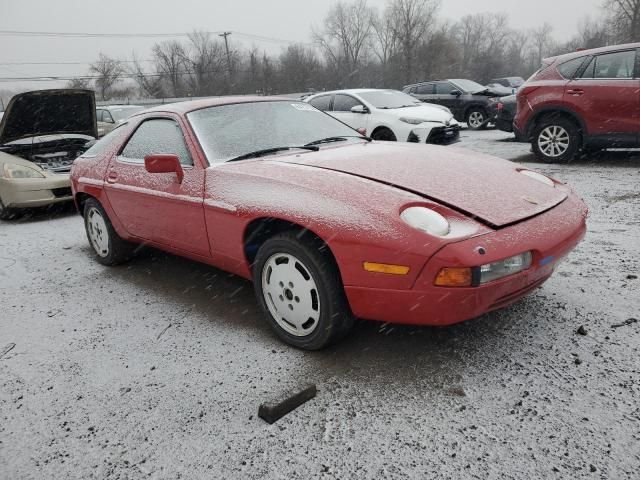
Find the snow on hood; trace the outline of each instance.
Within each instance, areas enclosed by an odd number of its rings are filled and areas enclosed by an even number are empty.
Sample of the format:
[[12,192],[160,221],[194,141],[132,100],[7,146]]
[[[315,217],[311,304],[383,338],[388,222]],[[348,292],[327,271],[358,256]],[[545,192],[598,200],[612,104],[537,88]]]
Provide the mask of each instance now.
[[95,96],[93,91],[78,89],[59,89],[27,92],[13,96],[0,122],[0,145],[24,138],[47,135],[73,134],[84,135],[97,138],[98,134],[97,130]]
[[[382,142],[332,148],[299,157],[281,157],[281,161],[341,172],[379,182],[421,195],[455,209],[497,228],[518,222],[539,214],[559,204],[568,197],[567,190],[561,187],[552,187],[518,172],[523,168],[511,162],[465,150],[449,147],[421,146],[409,144]],[[365,197],[367,192],[358,192]]]

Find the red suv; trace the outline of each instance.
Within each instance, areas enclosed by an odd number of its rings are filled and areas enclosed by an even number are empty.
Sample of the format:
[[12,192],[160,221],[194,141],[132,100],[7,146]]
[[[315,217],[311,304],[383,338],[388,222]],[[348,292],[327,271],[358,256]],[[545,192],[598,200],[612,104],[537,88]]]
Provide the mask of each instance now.
[[513,123],[517,138],[531,143],[538,158],[546,162],[566,162],[571,160],[582,150],[609,148],[632,148],[640,146],[640,43],[636,43],[576,52],[544,60],[542,68],[531,77],[519,90],[517,95],[518,109]]

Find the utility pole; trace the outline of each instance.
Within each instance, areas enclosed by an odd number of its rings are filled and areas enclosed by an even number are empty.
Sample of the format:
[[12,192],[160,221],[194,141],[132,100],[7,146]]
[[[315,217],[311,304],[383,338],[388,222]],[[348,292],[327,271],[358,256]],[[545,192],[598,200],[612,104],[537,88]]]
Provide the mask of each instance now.
[[230,88],[231,84],[231,60],[227,37],[233,33],[231,32],[224,32],[218,36],[223,37],[224,37],[225,46],[227,58],[227,72],[229,88]]

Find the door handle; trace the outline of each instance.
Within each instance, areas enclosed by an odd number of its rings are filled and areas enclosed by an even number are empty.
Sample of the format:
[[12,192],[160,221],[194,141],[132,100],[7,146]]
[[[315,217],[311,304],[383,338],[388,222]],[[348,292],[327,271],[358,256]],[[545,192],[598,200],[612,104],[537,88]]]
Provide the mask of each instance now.
[[567,94],[574,96],[580,96],[584,94],[584,90],[580,89],[573,89],[567,91]]
[[111,184],[115,183],[116,182],[118,177],[117,172],[113,171],[111,171],[108,176],[107,178],[107,182]]

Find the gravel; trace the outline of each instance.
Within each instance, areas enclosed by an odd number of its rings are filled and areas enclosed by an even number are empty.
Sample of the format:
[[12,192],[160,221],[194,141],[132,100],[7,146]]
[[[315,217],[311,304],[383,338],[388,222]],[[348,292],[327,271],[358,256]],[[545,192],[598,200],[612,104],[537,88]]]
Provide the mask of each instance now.
[[[80,218],[69,211],[37,215],[14,222],[0,222],[0,397],[0,478],[158,479],[163,478],[337,478],[392,479],[417,478],[636,478],[640,462],[640,359],[640,325],[637,320],[640,303],[640,153],[608,152],[567,165],[536,164],[527,146],[511,142],[508,134],[492,130],[463,133],[462,146],[525,163],[572,185],[591,207],[588,237],[561,266],[550,281],[522,302],[468,323],[445,329],[388,326],[362,321],[344,342],[326,351],[309,353],[295,350],[278,341],[259,314],[250,283],[206,266],[154,251],[146,251],[126,266],[104,268],[91,259]],[[308,382],[317,385],[317,396],[271,425],[258,418],[258,405]],[[581,325],[589,335],[575,335]]]

